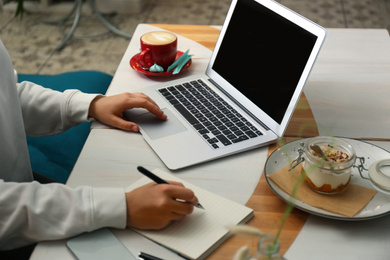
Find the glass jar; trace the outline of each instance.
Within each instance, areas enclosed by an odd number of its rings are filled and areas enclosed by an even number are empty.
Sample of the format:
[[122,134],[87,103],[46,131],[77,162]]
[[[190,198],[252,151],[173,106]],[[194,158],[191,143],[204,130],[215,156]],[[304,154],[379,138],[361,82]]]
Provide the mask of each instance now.
[[279,255],[280,248],[280,244],[278,240],[276,242],[274,236],[270,234],[265,234],[261,236],[260,237],[258,243],[258,251],[254,256],[250,257],[250,260],[285,260],[285,258]]
[[[332,194],[344,191],[347,187],[351,178],[351,169],[355,162],[356,158],[356,154],[354,148],[346,141],[338,138],[326,136],[319,136],[311,139],[307,142],[304,151],[304,159],[302,167],[302,173],[306,175],[305,181],[307,182],[310,188],[317,192],[325,194]],[[319,147],[322,151],[323,155],[319,154],[315,146]]]

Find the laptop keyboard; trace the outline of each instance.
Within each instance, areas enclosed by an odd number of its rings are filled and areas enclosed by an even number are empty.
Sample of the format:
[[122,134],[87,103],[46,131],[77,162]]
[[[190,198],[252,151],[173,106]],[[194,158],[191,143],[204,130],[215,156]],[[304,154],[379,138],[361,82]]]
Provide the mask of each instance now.
[[159,89],[159,91],[162,95],[192,126],[205,140],[210,146],[216,149],[253,138],[260,136],[262,133],[224,100],[214,91],[201,80],[197,80],[182,84]]

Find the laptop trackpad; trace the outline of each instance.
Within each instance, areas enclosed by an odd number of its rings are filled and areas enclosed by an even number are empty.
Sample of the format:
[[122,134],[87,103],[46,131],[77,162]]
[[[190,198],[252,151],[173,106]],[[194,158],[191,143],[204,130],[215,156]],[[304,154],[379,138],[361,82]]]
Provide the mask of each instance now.
[[188,129],[167,109],[162,109],[167,116],[167,120],[165,121],[161,120],[151,113],[147,112],[136,117],[132,118],[132,121],[138,124],[142,129],[149,137],[149,138],[153,140],[157,139],[182,132]]

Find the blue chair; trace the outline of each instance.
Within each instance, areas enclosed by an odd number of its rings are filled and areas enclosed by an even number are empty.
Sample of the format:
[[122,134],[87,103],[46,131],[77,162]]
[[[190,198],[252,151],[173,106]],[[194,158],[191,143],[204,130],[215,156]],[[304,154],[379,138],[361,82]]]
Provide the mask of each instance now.
[[[70,129],[60,134],[54,136],[36,137],[27,137],[28,147],[30,155],[31,165],[33,171],[58,181],[62,183],[66,182],[73,168],[85,142],[89,134],[90,130],[91,122],[81,124]],[[78,89],[83,92],[88,93],[94,93],[105,94],[112,80],[112,76],[108,74],[96,71],[77,71],[54,75],[18,74],[18,82],[30,81],[43,86],[49,88],[63,92],[67,89]]]

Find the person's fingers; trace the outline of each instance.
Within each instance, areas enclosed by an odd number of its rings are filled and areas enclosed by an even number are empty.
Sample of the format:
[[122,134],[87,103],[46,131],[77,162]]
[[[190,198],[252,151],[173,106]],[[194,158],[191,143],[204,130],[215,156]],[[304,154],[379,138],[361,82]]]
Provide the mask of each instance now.
[[117,128],[128,131],[139,132],[139,126],[135,123],[131,121],[131,117],[127,120],[123,119],[123,114],[126,110],[134,108],[142,108],[146,109],[153,114],[164,121],[168,118],[164,113],[159,107],[154,100],[153,100],[148,96],[142,93],[123,93],[118,95],[110,96],[97,96],[91,103],[89,111],[89,116],[94,118],[104,123]]
[[168,225],[173,221],[179,220],[193,212],[194,208],[198,201],[192,190],[184,187],[182,183],[173,181],[168,184],[159,184],[152,182],[126,193],[127,213],[127,225],[133,227],[144,229],[160,229]]
[[[192,209],[192,206],[198,204],[198,200],[193,191],[189,189],[184,187],[182,183],[176,183],[178,184],[168,186],[169,190],[167,190],[167,194],[177,202],[179,202],[180,203],[175,205],[180,206],[178,205],[183,206],[182,212],[176,212],[179,213],[186,213],[188,209]],[[189,207],[185,204],[190,204],[191,207]],[[191,210],[192,211],[188,213],[190,213],[193,211]],[[185,202],[187,203],[182,203]]]
[[163,111],[161,110],[155,101],[145,94],[143,93],[127,93],[130,94],[128,102],[128,109],[133,108],[144,108],[146,109],[157,116],[162,119],[166,119],[167,118]]
[[166,180],[167,182],[173,185],[184,187],[186,187],[180,182],[168,180]]
[[[190,202],[178,200],[174,200],[176,201],[173,201],[172,209],[171,211],[173,215],[179,215],[183,217],[192,213],[194,209],[194,204],[190,203]],[[176,218],[175,220],[177,220]]]
[[110,125],[117,128],[127,131],[137,132],[139,131],[139,127],[136,123],[129,121],[123,119],[119,117],[113,117],[112,116]]

